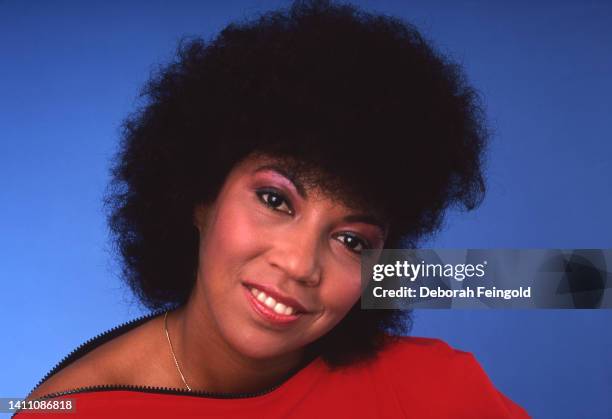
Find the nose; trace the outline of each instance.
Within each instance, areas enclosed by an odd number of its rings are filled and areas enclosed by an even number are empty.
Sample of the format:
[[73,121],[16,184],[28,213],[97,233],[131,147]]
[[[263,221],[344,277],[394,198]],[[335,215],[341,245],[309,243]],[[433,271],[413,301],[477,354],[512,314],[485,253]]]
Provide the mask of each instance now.
[[317,232],[312,229],[302,227],[293,229],[290,234],[283,234],[283,238],[279,240],[275,240],[273,248],[269,258],[269,263],[276,268],[282,271],[288,277],[309,286],[318,286],[321,280],[321,241]]

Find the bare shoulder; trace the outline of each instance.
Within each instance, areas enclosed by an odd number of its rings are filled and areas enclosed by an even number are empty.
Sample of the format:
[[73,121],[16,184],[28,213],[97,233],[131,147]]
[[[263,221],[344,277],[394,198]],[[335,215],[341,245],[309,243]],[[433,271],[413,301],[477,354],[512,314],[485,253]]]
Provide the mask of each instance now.
[[27,398],[34,399],[56,393],[88,387],[103,385],[149,385],[159,380],[165,371],[160,362],[163,345],[160,317],[150,320],[102,344],[69,364],[43,382]]

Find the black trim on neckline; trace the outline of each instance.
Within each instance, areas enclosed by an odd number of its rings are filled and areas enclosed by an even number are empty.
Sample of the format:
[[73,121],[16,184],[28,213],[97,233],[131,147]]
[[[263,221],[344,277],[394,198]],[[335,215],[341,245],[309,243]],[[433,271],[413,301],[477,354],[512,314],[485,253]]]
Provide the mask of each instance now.
[[[35,400],[44,400],[66,395],[91,392],[116,391],[128,391],[209,398],[220,399],[239,399],[257,397],[274,391],[300,371],[313,363],[316,358],[310,359],[296,370],[292,371],[278,384],[262,391],[246,393],[220,393],[165,387],[145,386],[113,384],[86,386],[43,395]],[[67,355],[47,373],[27,395],[26,399],[44,382],[71,363],[103,344],[166,312],[164,310],[154,312],[123,323],[91,338],[77,347]],[[14,418],[22,410],[18,410],[10,418]]]

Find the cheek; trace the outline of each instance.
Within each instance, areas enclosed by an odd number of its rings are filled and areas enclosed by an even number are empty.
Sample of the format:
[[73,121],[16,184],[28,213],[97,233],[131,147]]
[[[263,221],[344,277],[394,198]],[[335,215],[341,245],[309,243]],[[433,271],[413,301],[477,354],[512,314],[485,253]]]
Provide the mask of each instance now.
[[234,264],[254,256],[257,252],[258,244],[256,239],[259,237],[257,226],[248,215],[237,206],[226,205],[221,212],[218,213],[215,222],[211,226],[205,238],[205,245],[202,247],[201,260],[208,262],[220,267],[227,266],[222,261],[234,260]]
[[335,317],[339,316],[343,317],[358,300],[361,294],[360,265],[354,266],[339,265],[328,271],[329,275],[326,276],[327,281],[324,282],[321,291],[321,297],[328,313]]

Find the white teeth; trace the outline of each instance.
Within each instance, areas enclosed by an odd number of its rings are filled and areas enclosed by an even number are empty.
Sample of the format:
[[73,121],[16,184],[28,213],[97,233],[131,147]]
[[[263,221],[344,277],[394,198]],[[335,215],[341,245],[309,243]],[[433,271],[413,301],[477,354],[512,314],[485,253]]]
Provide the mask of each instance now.
[[267,297],[264,303],[267,307],[272,308],[276,305],[276,301],[271,297]]
[[296,311],[290,306],[286,306],[285,304],[278,302],[273,298],[267,295],[263,292],[251,286],[250,290],[252,294],[256,299],[264,304],[278,314],[291,315]]
[[285,305],[281,303],[277,303],[273,308],[276,313],[280,314],[284,314],[286,307]]

